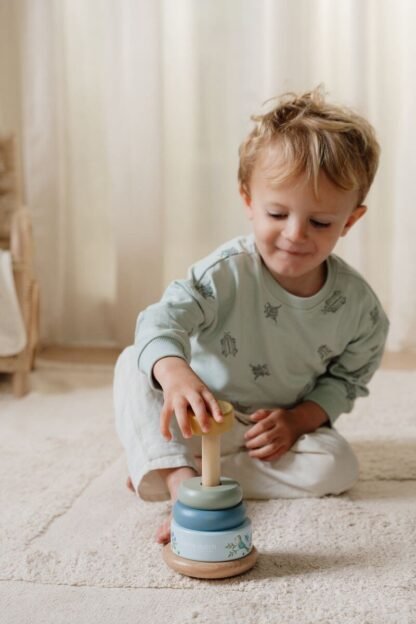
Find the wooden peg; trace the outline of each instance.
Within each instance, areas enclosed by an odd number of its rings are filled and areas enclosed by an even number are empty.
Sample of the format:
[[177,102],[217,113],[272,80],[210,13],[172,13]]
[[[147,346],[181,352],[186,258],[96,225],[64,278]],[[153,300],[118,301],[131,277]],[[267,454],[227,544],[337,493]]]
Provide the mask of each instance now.
[[220,446],[221,434],[231,429],[234,423],[234,412],[231,404],[224,401],[218,401],[224,420],[220,423],[211,418],[210,430],[206,433],[202,431],[196,417],[192,413],[191,420],[191,427],[193,434],[202,436],[202,485],[208,487],[218,486],[220,483],[221,472],[220,451]]

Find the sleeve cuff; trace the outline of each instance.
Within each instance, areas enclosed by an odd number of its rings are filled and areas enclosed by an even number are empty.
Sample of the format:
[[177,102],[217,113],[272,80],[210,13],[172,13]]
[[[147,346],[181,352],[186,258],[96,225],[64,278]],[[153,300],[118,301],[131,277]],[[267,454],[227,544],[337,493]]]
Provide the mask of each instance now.
[[319,405],[326,413],[332,426],[342,413],[350,411],[345,404],[341,405],[340,397],[335,393],[328,392],[327,388],[316,388],[304,397],[303,396],[303,401],[312,401]]
[[183,350],[180,344],[173,340],[161,337],[163,338],[157,338],[148,343],[139,355],[138,362],[139,369],[146,374],[151,385],[155,389],[160,390],[160,385],[154,377],[152,371],[155,364],[159,359],[166,357],[179,357],[187,361]]

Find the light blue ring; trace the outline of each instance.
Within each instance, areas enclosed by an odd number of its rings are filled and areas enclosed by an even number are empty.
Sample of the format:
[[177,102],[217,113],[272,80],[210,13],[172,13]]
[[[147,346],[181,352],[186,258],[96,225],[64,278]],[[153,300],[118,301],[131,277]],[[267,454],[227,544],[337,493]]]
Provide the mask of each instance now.
[[171,523],[171,548],[173,553],[187,559],[204,562],[214,562],[234,560],[242,558],[248,555],[252,549],[252,534],[251,521],[247,518],[243,524],[226,531],[193,531],[185,528],[179,525],[173,519]]
[[235,506],[230,508],[219,510],[203,510],[190,507],[176,500],[173,510],[173,517],[177,524],[192,530],[203,531],[221,531],[231,529],[242,524],[246,517],[246,511],[244,503],[242,502]]

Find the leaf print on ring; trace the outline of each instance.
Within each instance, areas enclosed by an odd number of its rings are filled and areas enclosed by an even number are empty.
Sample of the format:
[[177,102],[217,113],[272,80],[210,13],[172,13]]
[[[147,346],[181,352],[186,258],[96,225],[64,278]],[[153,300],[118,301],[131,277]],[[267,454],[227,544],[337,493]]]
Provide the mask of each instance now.
[[244,539],[239,533],[233,542],[231,542],[224,547],[228,550],[228,558],[235,557],[239,551],[246,554],[250,553],[251,547],[251,540],[249,535],[244,535]]

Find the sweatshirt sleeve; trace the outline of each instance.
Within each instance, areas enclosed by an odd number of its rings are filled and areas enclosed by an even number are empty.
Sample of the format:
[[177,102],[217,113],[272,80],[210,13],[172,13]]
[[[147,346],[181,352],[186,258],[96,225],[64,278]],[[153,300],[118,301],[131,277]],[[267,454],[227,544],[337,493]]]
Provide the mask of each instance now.
[[329,364],[325,373],[318,378],[313,390],[302,399],[313,401],[321,406],[327,414],[332,425],[340,415],[351,411],[357,398],[369,395],[367,385],[380,364],[384,349],[388,331],[389,322],[379,302],[373,300],[373,306],[368,308],[362,313],[359,325],[360,329],[355,338],[349,342],[341,355],[333,359]]
[[153,388],[161,389],[151,372],[156,362],[163,357],[174,356],[182,358],[189,363],[191,359],[191,336],[209,326],[215,318],[216,312],[216,295],[214,282],[205,275],[199,277],[191,268],[188,279],[175,281],[167,289],[159,302],[150,306],[139,315],[136,326],[135,339],[135,344],[138,348],[138,365],[140,370],[146,374]]

